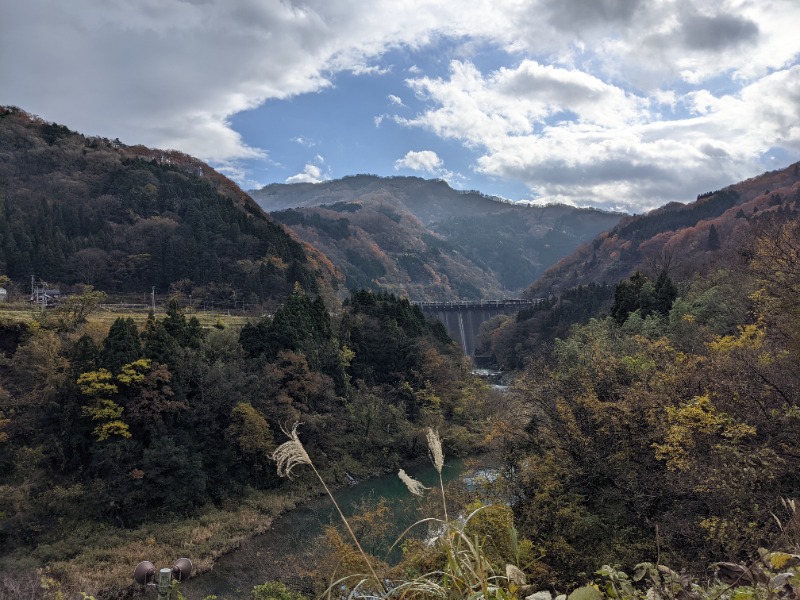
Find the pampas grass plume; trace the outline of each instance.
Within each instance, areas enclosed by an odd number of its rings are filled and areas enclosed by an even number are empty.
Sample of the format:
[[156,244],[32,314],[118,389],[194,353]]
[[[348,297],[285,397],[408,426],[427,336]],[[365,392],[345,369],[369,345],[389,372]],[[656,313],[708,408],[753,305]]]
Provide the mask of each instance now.
[[414,479],[407,474],[403,469],[399,469],[398,476],[401,480],[406,486],[410,493],[418,496],[422,496],[425,490],[429,489],[419,481]]
[[277,472],[280,477],[291,477],[292,470],[297,466],[305,464],[312,465],[311,459],[310,459],[298,437],[297,430],[299,423],[295,423],[290,433],[284,429],[282,430],[290,439],[278,447],[272,455],[272,459],[277,463]]
[[441,474],[444,463],[444,458],[441,440],[437,431],[429,427],[426,433],[431,459],[439,474]]

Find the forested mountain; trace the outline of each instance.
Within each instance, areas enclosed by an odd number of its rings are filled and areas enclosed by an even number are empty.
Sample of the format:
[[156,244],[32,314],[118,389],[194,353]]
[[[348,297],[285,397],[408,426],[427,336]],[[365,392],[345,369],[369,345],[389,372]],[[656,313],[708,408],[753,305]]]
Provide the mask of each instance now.
[[348,287],[389,290],[419,300],[477,299],[516,295],[548,267],[600,232],[615,225],[622,215],[565,206],[533,207],[513,204],[475,192],[461,192],[451,189],[445,181],[406,177],[381,178],[374,176],[360,175],[318,184],[271,185],[250,193],[262,207],[291,228],[301,238],[320,248],[345,275]]
[[[533,540],[542,559],[530,572],[540,586],[572,587],[593,579],[609,598],[648,598],[659,583],[636,581],[648,562],[660,561],[662,573],[691,572],[704,579],[715,561],[720,582],[707,594],[683,584],[677,596],[707,598],[755,596],[754,588],[770,580],[763,574],[773,567],[767,548],[799,554],[800,510],[786,499],[800,495],[797,461],[800,451],[800,166],[794,165],[707,195],[686,206],[668,206],[644,216],[629,218],[548,273],[531,293],[538,295],[577,282],[590,282],[553,294],[511,317],[499,318],[483,331],[481,354],[492,356],[501,368],[516,370],[511,396],[515,402],[498,437],[504,441],[507,479],[519,534]],[[737,576],[725,579],[725,568],[741,569]],[[759,579],[742,580],[743,572],[754,572]],[[669,597],[679,588],[655,594]],[[620,576],[619,566],[634,577]]]
[[800,162],[783,169],[763,174],[717,191],[700,194],[696,201],[686,204],[672,203],[643,215],[626,217],[610,230],[599,235],[590,243],[582,246],[547,272],[526,291],[527,297],[543,297],[581,284],[596,283],[614,284],[638,271],[648,271],[655,276],[665,267],[675,276],[682,277],[708,268],[707,263],[722,260],[727,252],[734,251],[753,224],[766,212],[795,211],[800,193]]
[[178,153],[124,145],[117,141],[83,136],[59,125],[43,121],[15,108],[0,108],[0,271],[26,287],[32,275],[53,284],[90,284],[114,294],[141,295],[153,286],[162,294],[177,288],[199,299],[269,303],[288,296],[297,281],[310,292],[331,284],[332,267],[317,253],[291,237],[232,182],[194,158]]
[[[716,270],[740,264],[749,240],[769,223],[800,220],[800,163],[728,187],[720,191],[701,194],[697,201],[686,205],[670,204],[644,215],[627,217],[611,230],[600,234],[592,243],[583,246],[549,270],[526,291],[526,296],[543,299],[513,319],[498,319],[486,327],[479,340],[479,353],[503,368],[521,368],[529,357],[540,354],[542,345],[567,336],[572,325],[588,322],[589,318],[610,315],[620,321],[622,316],[641,308],[642,317],[648,316],[650,307],[657,304],[657,296],[668,288],[658,286],[667,277],[684,291],[694,278],[711,276]],[[635,297],[640,294],[650,295],[642,301]],[[734,296],[738,294],[732,287],[728,292]]]

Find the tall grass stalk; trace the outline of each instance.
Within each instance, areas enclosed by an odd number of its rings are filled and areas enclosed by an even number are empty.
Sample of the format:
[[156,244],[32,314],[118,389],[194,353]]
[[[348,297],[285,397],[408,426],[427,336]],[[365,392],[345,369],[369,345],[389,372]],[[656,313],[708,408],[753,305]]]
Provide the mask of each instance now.
[[438,473],[443,506],[445,523],[449,522],[447,511],[447,506],[443,482],[442,473],[444,462],[444,457],[441,440],[437,431],[429,427],[426,433],[428,444],[430,457]]
[[[462,522],[450,522],[448,518],[446,496],[443,483],[442,472],[444,457],[441,440],[437,431],[429,427],[426,432],[431,461],[438,472],[445,520],[430,518],[420,520],[404,531],[392,547],[393,548],[403,539],[413,527],[431,521],[441,524],[444,533],[440,536],[445,552],[446,560],[441,570],[429,572],[394,586],[388,592],[388,598],[439,598],[443,600],[452,600],[464,598],[507,600],[516,597],[513,587],[519,589],[526,576],[514,565],[507,565],[505,575],[496,573],[479,537],[468,534],[468,524],[486,505],[471,512]],[[412,494],[421,495],[426,488],[401,470],[398,475]]]
[[359,542],[348,521],[326,483],[319,473],[300,441],[297,432],[298,423],[295,423],[291,431],[282,430],[290,439],[279,446],[272,455],[272,459],[276,461],[278,475],[282,477],[291,477],[291,473],[294,468],[304,464],[309,466],[322,485],[337,511],[349,534],[356,546],[376,583],[385,594],[386,588],[375,572],[371,563]]

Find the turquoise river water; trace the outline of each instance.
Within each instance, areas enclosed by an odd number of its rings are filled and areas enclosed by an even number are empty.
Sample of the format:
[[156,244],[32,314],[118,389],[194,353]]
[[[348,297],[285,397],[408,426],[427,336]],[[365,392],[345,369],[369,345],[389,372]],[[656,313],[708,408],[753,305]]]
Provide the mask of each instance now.
[[[218,600],[243,600],[249,598],[253,586],[272,580],[281,580],[293,587],[308,587],[310,580],[307,574],[318,565],[319,538],[327,524],[334,523],[339,524],[339,519],[329,499],[325,496],[310,501],[276,518],[269,531],[245,541],[241,547],[220,559],[211,571],[190,579],[181,586],[181,591],[191,600],[201,600],[210,595],[217,595]],[[387,499],[391,510],[392,531],[388,536],[390,545],[404,529],[421,518],[442,515],[419,514],[417,499],[411,496],[396,474],[373,478],[338,490],[334,494],[344,513],[349,516],[360,507],[383,498]],[[429,465],[407,470],[412,476],[435,489],[438,485],[438,477],[434,468]],[[463,461],[448,460],[442,472],[446,483],[467,474]]]

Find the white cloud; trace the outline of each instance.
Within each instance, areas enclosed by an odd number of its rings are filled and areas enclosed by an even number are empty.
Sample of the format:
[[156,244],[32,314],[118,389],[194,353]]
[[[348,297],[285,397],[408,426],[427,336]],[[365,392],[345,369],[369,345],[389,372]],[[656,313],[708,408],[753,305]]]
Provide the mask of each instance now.
[[291,139],[291,141],[303,146],[308,147],[312,147],[316,146],[316,142],[302,136],[299,136]]
[[376,65],[368,65],[356,64],[348,69],[355,75],[385,75],[391,73],[392,69],[389,67],[383,68]]
[[434,151],[426,150],[421,151],[408,151],[404,157],[394,162],[394,170],[406,169],[427,174],[446,181],[454,188],[461,188],[468,179],[460,173],[454,172],[444,168],[444,162]]
[[331,75],[341,71],[363,74],[386,73],[387,69],[370,63],[392,45],[424,46],[450,21],[447,32],[462,36],[476,31],[477,14],[491,7],[489,0],[480,0],[467,9],[431,1],[413,6],[391,0],[365,1],[311,0],[304,2],[253,2],[249,0],[145,0],[141,2],[78,0],[27,0],[12,7],[4,4],[0,21],[0,103],[16,105],[89,134],[106,135],[158,147],[175,148],[214,162],[266,156],[262,150],[251,147],[231,128],[230,117],[267,101],[320,90],[331,85]]
[[284,182],[288,184],[297,183],[319,183],[329,179],[330,177],[323,174],[320,167],[310,163],[305,165],[303,172],[297,174],[289,177]]
[[389,99],[390,104],[401,107],[405,107],[405,105],[400,97],[397,96],[390,93],[387,97],[388,101]]
[[490,144],[507,136],[532,133],[537,126],[541,127],[549,119],[564,113],[574,113],[579,121],[585,123],[627,123],[636,122],[645,116],[645,101],[583,72],[540,65],[533,61],[525,60],[515,69],[502,68],[485,78],[472,63],[452,61],[450,80],[424,78],[408,80],[408,84],[420,98],[431,100],[440,107],[428,111],[416,119],[396,119],[400,123],[408,125],[425,125],[441,136],[460,138],[472,145]]
[[[258,2],[251,0],[107,0],[28,0],[0,5],[0,104],[13,104],[83,132],[183,151],[220,165],[242,182],[247,176],[236,161],[269,158],[265,150],[250,144],[233,129],[232,116],[275,99],[284,99],[332,87],[340,71],[367,77],[390,74],[391,68],[381,61],[394,48],[413,55],[449,39],[460,44],[448,78],[423,77],[422,60],[406,70],[410,87],[423,107],[417,116],[394,121],[460,142],[479,155],[475,168],[486,175],[521,181],[542,198],[637,208],[679,198],[759,172],[757,158],[773,147],[799,152],[797,116],[800,45],[794,23],[800,23],[800,2],[793,0],[475,0],[471,1],[321,0]],[[513,57],[505,67],[483,72],[472,63],[472,54],[482,47],[505,50]],[[289,179],[318,180],[324,175],[318,166],[312,165]],[[400,95],[390,94],[388,101],[399,108]],[[379,127],[386,116],[374,118]]]
[[439,172],[443,165],[443,161],[435,152],[428,150],[422,151],[410,151],[401,159],[395,160],[394,167],[397,171],[404,168],[416,171],[420,171],[434,174]]
[[540,200],[641,211],[671,200],[688,201],[699,190],[714,189],[758,170],[755,161],[773,145],[800,152],[800,66],[770,75],[734,94],[716,96],[705,89],[686,96],[691,115],[666,119],[658,111],[663,102],[674,102],[673,95],[659,91],[650,98],[634,96],[582,72],[546,67],[525,60],[515,69],[504,68],[484,76],[470,63],[454,62],[449,80],[421,78],[407,81],[410,87],[433,106],[413,119],[395,118],[399,124],[426,128],[441,137],[459,140],[481,154],[476,162],[479,173],[524,182]]

